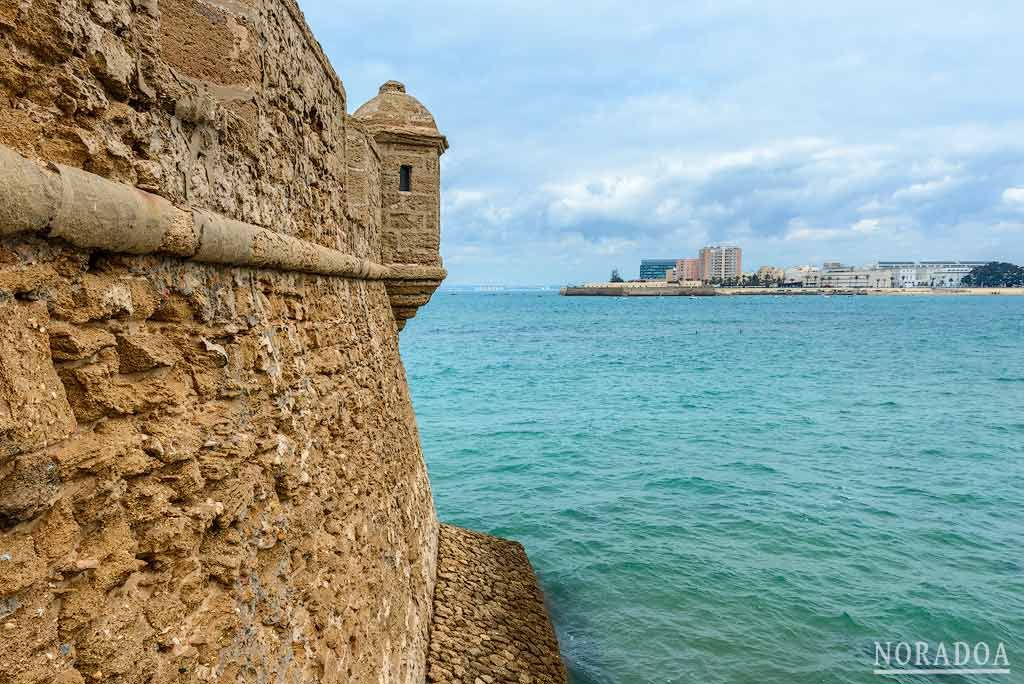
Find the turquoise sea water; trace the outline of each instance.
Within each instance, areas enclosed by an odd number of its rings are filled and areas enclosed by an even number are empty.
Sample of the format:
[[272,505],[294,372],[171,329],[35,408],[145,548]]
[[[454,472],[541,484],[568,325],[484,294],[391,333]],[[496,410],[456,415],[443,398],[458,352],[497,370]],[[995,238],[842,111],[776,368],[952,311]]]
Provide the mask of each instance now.
[[566,298],[551,294],[455,294],[441,291],[402,332],[402,347],[439,514],[442,520],[523,541],[542,581],[574,683],[687,682],[703,683],[926,682],[936,677],[875,677],[875,641],[1005,642],[1011,676],[942,676],[938,682],[1024,682],[1024,298],[759,297],[755,298]]

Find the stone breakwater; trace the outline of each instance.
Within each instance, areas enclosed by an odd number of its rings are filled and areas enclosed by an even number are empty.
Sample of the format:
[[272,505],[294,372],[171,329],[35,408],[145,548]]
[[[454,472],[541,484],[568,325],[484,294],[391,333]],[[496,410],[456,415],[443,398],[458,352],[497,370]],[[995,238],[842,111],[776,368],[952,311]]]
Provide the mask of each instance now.
[[716,296],[716,291],[712,288],[654,287],[639,287],[633,288],[618,286],[601,287],[596,285],[591,287],[564,287],[560,289],[560,295],[565,296],[616,297],[687,296]]
[[518,543],[442,524],[439,535],[437,580],[428,667],[428,682],[440,684],[554,684],[566,681],[565,668],[559,656],[557,639],[546,614],[543,597],[523,547]]
[[[377,96],[349,115],[345,91],[292,0],[112,0],[85,2],[0,0],[0,680],[5,684],[190,684],[202,682],[423,683],[430,641],[436,605],[439,528],[398,345],[399,332],[445,277],[440,255],[440,156],[448,146],[427,109],[397,82],[384,83]],[[519,564],[518,581],[538,590],[530,567]],[[540,638],[536,645],[557,660],[557,643]],[[474,628],[503,634],[504,623],[477,622]],[[525,656],[515,671],[528,673],[537,662]]]

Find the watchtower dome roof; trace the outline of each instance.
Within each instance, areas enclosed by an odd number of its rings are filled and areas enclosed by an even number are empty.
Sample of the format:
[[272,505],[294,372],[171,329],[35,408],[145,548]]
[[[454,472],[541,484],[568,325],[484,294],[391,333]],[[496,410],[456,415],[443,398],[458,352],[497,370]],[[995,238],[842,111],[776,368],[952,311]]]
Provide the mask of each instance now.
[[[361,106],[353,116],[364,124],[374,133],[382,132],[445,139],[440,133],[433,117],[424,105],[414,97],[406,93],[404,84],[391,80],[380,86],[379,94]],[[445,140],[444,147],[448,147]]]

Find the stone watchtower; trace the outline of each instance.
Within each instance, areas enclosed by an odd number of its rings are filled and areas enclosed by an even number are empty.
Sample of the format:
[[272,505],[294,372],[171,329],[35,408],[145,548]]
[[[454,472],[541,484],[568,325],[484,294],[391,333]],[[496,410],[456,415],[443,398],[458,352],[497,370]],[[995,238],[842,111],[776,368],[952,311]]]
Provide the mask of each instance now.
[[407,93],[404,84],[389,80],[380,87],[379,94],[360,107],[353,115],[373,138],[381,154],[382,230],[381,240],[383,263],[388,264],[419,265],[419,269],[398,269],[405,277],[385,281],[396,319],[400,328],[428,300],[445,275],[440,256],[440,157],[448,147],[448,141],[439,131],[433,117],[423,104]]

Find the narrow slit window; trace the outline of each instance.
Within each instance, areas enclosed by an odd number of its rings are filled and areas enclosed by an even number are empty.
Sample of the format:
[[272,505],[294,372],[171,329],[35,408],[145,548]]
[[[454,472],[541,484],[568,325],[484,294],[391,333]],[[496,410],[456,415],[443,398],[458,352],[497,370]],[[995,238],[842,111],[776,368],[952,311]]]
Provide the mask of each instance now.
[[412,167],[408,165],[402,165],[400,168],[400,177],[399,190],[403,192],[411,192],[411,185]]

